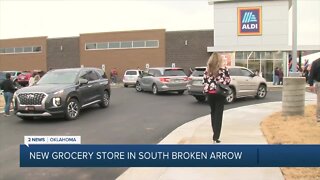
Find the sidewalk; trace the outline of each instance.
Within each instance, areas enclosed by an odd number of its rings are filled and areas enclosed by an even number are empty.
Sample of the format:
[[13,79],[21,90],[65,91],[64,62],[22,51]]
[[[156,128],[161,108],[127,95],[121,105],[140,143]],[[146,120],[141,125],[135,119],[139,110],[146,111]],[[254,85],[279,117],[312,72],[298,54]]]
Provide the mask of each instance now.
[[[197,179],[206,180],[217,179],[221,180],[228,179],[241,179],[245,180],[256,179],[266,180],[269,179],[280,180],[284,179],[282,174],[279,168],[130,168],[117,178],[120,180],[143,179],[171,180],[176,179],[193,180]],[[268,144],[260,128],[261,121],[273,113],[281,110],[282,106],[282,102],[271,102],[273,103],[268,103],[253,105],[227,110],[224,112],[224,116],[221,136],[222,144]],[[162,140],[159,144],[212,144],[212,132],[210,120],[210,115],[208,115],[194,120],[179,127]],[[316,95],[311,93],[306,92],[306,104],[316,104]]]

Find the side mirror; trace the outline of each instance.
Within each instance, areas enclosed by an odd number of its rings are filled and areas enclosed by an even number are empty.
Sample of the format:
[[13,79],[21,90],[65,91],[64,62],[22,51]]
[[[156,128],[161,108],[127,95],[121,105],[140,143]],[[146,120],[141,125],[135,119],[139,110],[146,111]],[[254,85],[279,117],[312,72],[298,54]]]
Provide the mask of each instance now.
[[81,85],[89,83],[88,82],[88,80],[86,79],[80,78],[79,81],[80,86]]

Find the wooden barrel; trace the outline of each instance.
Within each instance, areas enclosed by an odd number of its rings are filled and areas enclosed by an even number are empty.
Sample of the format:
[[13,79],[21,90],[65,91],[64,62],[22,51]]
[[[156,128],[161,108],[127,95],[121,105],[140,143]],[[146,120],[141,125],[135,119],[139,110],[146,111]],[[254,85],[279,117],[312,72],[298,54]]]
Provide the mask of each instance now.
[[284,77],[283,81],[282,102],[282,114],[283,116],[304,115],[305,97],[306,81],[304,77]]

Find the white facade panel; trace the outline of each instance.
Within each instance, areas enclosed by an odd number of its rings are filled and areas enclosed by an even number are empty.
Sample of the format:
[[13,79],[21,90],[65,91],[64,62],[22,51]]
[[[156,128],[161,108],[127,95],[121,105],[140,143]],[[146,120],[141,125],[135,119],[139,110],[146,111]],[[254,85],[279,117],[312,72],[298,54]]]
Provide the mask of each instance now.
[[281,20],[288,21],[288,10],[285,10],[284,7],[286,5],[280,5],[282,6],[277,5],[275,6],[263,6],[263,10],[267,13],[263,13],[262,17],[264,21],[265,20]]
[[[272,35],[274,36],[264,36],[262,39],[262,44],[265,45],[274,45],[274,42],[279,41],[277,42],[283,42],[288,39],[286,35],[280,35],[276,36]],[[286,43],[285,43],[283,44],[281,45],[287,45]],[[280,45],[282,44],[278,43],[278,45]]]
[[[233,46],[229,48],[242,49],[246,49],[249,45],[252,51],[264,49],[263,46],[268,45],[270,47],[271,43],[276,47],[283,47],[288,46],[288,39],[289,37],[288,32],[289,14],[288,16],[289,2],[286,0],[280,0],[276,1],[266,1],[244,2],[239,2],[217,3],[214,4],[214,24],[215,28],[214,33],[214,49],[225,49],[226,43],[223,39],[228,39],[228,44]],[[262,31],[261,35],[243,36],[238,36],[238,16],[237,11],[238,7],[258,7],[261,6]]]
[[237,45],[240,46],[246,45],[261,46],[262,44],[262,38],[260,35],[259,37],[253,36],[238,36]]
[[217,42],[219,42],[220,46],[228,46],[226,47],[233,46],[237,46],[236,42],[232,39],[236,38],[237,37],[227,36],[225,37],[218,37],[214,40],[215,44]]
[[[289,26],[288,21],[279,21],[273,20],[275,21],[263,21],[262,32],[263,32],[263,36],[270,36],[275,35],[273,36],[282,35],[286,35],[287,37],[287,39],[285,43],[288,44],[288,28],[285,28]],[[278,41],[274,42],[277,43],[277,42]]]

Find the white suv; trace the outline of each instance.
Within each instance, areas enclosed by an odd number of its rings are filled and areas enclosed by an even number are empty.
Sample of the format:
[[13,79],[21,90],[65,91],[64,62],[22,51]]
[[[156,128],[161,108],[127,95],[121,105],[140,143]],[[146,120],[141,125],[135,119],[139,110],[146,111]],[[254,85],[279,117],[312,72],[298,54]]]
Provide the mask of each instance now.
[[128,87],[128,85],[135,85],[139,76],[143,73],[142,72],[141,70],[131,69],[130,70],[126,70],[126,71],[123,78],[124,87]]
[[[226,102],[229,103],[233,102],[237,98],[250,96],[254,96],[259,99],[265,98],[267,94],[267,85],[266,81],[263,77],[257,76],[250,70],[244,67],[236,66],[229,66],[228,69],[230,74],[231,80],[229,87],[231,88],[231,92],[226,98]],[[202,102],[206,100],[206,96],[203,92],[203,75],[206,67],[196,67],[192,74],[189,78],[189,82],[187,86],[188,93],[193,96],[198,100],[196,101]]]

